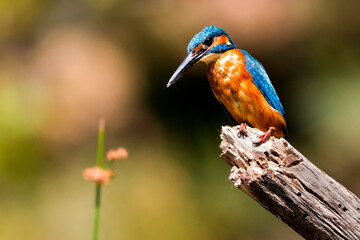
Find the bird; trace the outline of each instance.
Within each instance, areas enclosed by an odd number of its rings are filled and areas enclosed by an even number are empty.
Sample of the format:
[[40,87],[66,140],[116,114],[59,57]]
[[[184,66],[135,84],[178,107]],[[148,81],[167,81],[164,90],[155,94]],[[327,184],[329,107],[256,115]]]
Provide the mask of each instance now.
[[284,109],[265,69],[261,63],[244,50],[238,49],[230,37],[222,28],[214,26],[207,26],[193,37],[189,43],[187,49],[187,56],[173,74],[167,84],[167,88],[171,86],[179,79],[193,66],[199,62],[205,62],[207,66],[207,77],[216,98],[225,108],[227,112],[236,123],[240,124],[239,136],[245,137],[246,133],[246,125],[257,128],[264,132],[253,145],[259,145],[267,141],[272,136],[279,138],[283,138],[287,133],[287,128]]

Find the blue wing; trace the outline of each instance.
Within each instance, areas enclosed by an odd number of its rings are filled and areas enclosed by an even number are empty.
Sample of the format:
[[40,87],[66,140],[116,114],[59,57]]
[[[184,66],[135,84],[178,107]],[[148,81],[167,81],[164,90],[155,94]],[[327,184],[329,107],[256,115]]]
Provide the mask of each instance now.
[[256,86],[261,92],[264,97],[270,105],[272,107],[282,114],[284,116],[285,113],[279,98],[264,68],[261,63],[260,63],[248,53],[246,51],[242,50],[240,50],[244,53],[245,65],[246,68],[252,76],[253,81]]

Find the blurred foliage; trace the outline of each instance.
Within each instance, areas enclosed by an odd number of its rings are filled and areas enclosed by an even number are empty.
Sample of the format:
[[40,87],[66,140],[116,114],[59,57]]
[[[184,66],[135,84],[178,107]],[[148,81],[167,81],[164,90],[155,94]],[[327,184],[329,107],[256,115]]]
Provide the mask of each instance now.
[[0,170],[0,239],[87,239],[91,235],[94,188],[82,179],[81,170],[93,163],[96,157],[96,133],[98,119],[103,115],[107,120],[107,142],[115,144],[107,148],[124,146],[129,150],[130,158],[119,166],[116,178],[111,185],[104,188],[103,209],[100,227],[100,239],[301,239],[298,235],[241,192],[235,189],[227,179],[229,168],[219,157],[219,127],[230,123],[220,106],[213,96],[205,75],[204,66],[200,64],[190,71],[173,88],[165,89],[167,80],[185,56],[187,44],[191,37],[207,25],[217,25],[226,29],[240,49],[245,49],[262,62],[268,72],[285,108],[290,135],[289,141],[317,165],[358,195],[360,194],[360,128],[358,124],[360,116],[360,82],[360,20],[358,1],[296,1],[274,0],[238,1],[174,1],[78,0],[72,1],[17,0],[13,1],[0,1]]

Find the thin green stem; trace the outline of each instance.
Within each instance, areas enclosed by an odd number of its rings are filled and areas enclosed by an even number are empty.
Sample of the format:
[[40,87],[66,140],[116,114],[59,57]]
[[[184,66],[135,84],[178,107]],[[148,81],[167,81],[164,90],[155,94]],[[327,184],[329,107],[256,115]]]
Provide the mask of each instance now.
[[[105,127],[105,120],[102,118],[99,123],[99,134],[98,139],[97,160],[97,166],[99,167],[103,167],[104,163],[104,157]],[[101,190],[101,184],[96,184],[96,188],[95,207],[94,223],[93,228],[93,240],[97,240],[98,238],[99,221],[100,215],[100,210]]]
[[100,184],[96,184],[96,191],[95,208],[94,222],[93,229],[93,240],[97,240],[98,238],[99,220],[100,212],[100,208],[101,190],[101,186]]
[[104,141],[105,135],[105,119],[101,118],[103,119],[100,119],[99,126],[98,145],[97,154],[97,166],[99,167],[103,167],[104,161],[104,145],[105,139]]

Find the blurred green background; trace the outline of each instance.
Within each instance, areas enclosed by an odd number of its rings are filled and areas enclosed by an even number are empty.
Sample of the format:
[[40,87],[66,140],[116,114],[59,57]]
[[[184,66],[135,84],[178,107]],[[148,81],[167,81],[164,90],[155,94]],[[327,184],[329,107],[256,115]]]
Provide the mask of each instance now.
[[360,20],[358,1],[311,1],[266,0],[244,1],[229,0],[219,1],[185,1],[156,0],[142,1],[110,0],[65,0],[61,1],[31,0],[0,0],[0,239],[50,239],[55,240],[90,239],[93,219],[94,185],[82,179],[82,169],[95,165],[96,157],[97,125],[100,117],[106,117],[106,149],[125,146],[130,154],[129,159],[118,164],[116,178],[104,190],[99,239],[240,239],[244,240],[267,239],[302,239],[296,233],[228,182],[229,166],[219,158],[220,127],[231,123],[213,96],[206,77],[204,64],[199,64],[170,89],[166,89],[165,84],[186,54],[186,48],[190,39],[207,25],[216,25],[225,29],[240,48],[248,51],[263,63],[278,93],[286,111],[291,143],[313,162],[356,194],[360,195],[360,67]]

